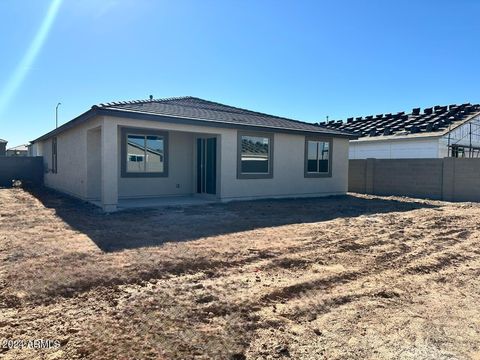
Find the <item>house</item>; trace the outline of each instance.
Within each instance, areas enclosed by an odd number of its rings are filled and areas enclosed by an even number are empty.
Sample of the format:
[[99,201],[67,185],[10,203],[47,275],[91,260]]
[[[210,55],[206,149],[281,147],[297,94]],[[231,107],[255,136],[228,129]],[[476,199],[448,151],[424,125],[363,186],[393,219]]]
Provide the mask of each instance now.
[[476,157],[480,156],[480,104],[472,105],[468,103],[460,105],[438,106],[426,108],[422,112],[420,108],[414,108],[411,113],[399,112],[395,114],[383,114],[352,118],[348,118],[346,122],[340,121],[331,121],[319,124],[330,129],[348,131],[357,134],[359,138],[350,142],[349,159],[377,158],[381,159],[408,158]]
[[13,147],[6,150],[6,156],[28,156],[28,145],[18,145],[20,146]]
[[6,140],[0,139],[0,156],[5,156],[6,154],[6,147],[8,142]]
[[356,136],[339,130],[329,129],[312,124],[233,107],[193,97],[158,99],[108,103],[94,106],[83,114],[32,142],[32,155],[45,157],[45,185],[99,205],[108,212],[124,207],[128,200],[171,197],[207,199],[217,201],[269,198],[326,196],[346,193],[348,178],[348,141]]

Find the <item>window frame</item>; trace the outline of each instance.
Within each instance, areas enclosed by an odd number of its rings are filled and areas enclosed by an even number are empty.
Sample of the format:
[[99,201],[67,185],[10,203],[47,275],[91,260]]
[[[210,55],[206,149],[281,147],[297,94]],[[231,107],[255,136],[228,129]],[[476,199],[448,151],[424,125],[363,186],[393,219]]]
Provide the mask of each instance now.
[[[274,150],[274,133],[258,132],[242,131],[238,131],[237,134],[237,179],[269,179],[273,178],[273,172]],[[270,139],[269,140],[268,169],[269,171],[266,173],[242,173],[241,168],[241,161],[242,153],[241,155],[242,145],[242,136],[262,137]]]
[[[325,137],[307,136],[305,137],[304,162],[304,178],[323,178],[332,177],[332,164],[333,142],[333,138]],[[329,144],[328,168],[328,172],[308,172],[308,142],[310,141],[321,142],[325,142]]]
[[52,163],[52,167],[51,169],[53,174],[57,174],[58,172],[58,141],[57,137],[53,137],[52,140],[52,147],[51,151]]
[[[140,178],[163,177],[168,177],[169,139],[169,133],[166,131],[151,129],[143,129],[137,128],[121,127],[121,178]],[[163,162],[164,168],[163,172],[127,172],[127,135],[154,136],[159,136],[163,137],[164,145],[164,154],[163,152],[164,160]]]

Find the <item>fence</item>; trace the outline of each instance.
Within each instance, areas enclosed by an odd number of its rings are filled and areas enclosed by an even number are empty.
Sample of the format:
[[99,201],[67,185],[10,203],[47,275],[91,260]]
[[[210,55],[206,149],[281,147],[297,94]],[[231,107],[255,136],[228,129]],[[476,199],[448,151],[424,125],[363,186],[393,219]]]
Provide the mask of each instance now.
[[474,158],[445,158],[441,159],[377,159],[349,160],[349,191],[354,192],[379,195],[398,195],[452,201],[480,201],[480,159]]
[[35,185],[39,185],[43,184],[43,157],[0,157],[0,186],[11,186],[13,180],[20,180],[27,183],[31,183]]

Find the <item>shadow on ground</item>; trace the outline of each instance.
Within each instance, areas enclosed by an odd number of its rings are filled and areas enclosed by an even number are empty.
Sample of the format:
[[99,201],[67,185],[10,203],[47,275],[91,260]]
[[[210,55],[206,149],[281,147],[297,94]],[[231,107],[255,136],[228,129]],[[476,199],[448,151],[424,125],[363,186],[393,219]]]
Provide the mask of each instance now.
[[349,195],[319,198],[248,201],[179,207],[170,207],[155,209],[138,209],[109,214],[105,214],[95,206],[45,188],[27,190],[47,207],[55,209],[57,215],[72,228],[86,234],[103,252],[109,252],[151,246],[157,246],[167,242],[189,241],[207,237],[257,229],[300,223],[312,223],[326,221],[338,218],[344,218],[393,212],[403,212],[423,208],[431,208],[435,205],[405,200],[400,201],[392,199],[366,198]]

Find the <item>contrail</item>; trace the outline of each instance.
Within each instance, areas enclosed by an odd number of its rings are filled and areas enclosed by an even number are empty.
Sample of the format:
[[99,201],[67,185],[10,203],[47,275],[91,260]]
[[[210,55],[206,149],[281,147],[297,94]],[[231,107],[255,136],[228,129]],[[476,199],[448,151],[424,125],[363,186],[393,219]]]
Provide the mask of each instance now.
[[21,85],[39,53],[48,35],[52,25],[55,19],[62,1],[63,0],[52,0],[45,17],[39,29],[25,54],[13,73],[0,95],[0,113],[1,115]]

